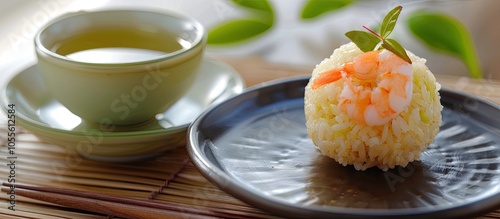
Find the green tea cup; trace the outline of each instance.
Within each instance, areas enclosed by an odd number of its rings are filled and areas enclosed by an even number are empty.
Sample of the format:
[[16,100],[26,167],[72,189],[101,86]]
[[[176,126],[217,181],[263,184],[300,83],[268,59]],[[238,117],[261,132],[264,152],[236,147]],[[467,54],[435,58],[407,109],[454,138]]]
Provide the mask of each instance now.
[[151,120],[158,114],[167,109],[188,91],[195,79],[202,59],[206,41],[206,32],[199,22],[186,16],[170,12],[159,12],[128,10],[109,10],[107,11],[81,12],[68,14],[57,18],[42,28],[35,37],[35,48],[38,61],[38,67],[51,94],[74,114],[91,124],[124,125],[138,124]]

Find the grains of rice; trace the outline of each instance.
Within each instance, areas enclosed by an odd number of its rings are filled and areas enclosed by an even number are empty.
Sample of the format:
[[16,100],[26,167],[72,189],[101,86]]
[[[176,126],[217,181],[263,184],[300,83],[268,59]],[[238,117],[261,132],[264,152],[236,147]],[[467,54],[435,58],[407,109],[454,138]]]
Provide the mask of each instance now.
[[384,125],[370,126],[356,122],[340,110],[338,97],[342,90],[344,81],[342,79],[312,90],[312,83],[319,74],[327,70],[341,67],[344,63],[352,61],[356,56],[362,53],[353,43],[348,43],[335,50],[330,58],[324,60],[314,69],[309,83],[306,88],[304,105],[307,130],[309,135],[322,154],[332,158],[343,165],[352,165],[358,170],[364,170],[375,166],[385,171],[396,166],[401,166],[405,167],[408,163],[418,159],[421,154],[433,140],[439,129],[441,122],[441,112],[442,108],[438,91],[441,87],[436,81],[434,75],[430,72],[425,64],[426,60],[418,57],[408,51],[408,54],[412,61],[413,74],[413,93],[411,102],[399,115]]

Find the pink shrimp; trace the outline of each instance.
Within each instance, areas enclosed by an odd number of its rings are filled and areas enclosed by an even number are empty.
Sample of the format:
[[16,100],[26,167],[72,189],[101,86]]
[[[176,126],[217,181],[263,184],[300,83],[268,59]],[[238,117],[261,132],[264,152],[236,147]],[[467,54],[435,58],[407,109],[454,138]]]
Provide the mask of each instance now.
[[413,71],[411,65],[391,52],[386,50],[379,50],[364,53],[355,57],[352,62],[345,63],[342,67],[323,72],[319,76],[312,84],[312,89],[316,89],[327,84],[334,82],[342,78],[344,79],[344,85],[339,97],[339,105],[340,109],[357,122],[369,125],[383,125],[403,111],[406,106],[410,104],[412,98],[413,86]]

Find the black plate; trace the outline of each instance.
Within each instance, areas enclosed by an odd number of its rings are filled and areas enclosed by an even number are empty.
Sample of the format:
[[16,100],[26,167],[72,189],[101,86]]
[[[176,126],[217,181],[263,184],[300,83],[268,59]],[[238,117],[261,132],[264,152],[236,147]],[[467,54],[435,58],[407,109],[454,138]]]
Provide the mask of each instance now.
[[303,108],[304,88],[308,82],[309,77],[300,77],[265,84],[255,87],[204,112],[190,127],[188,137],[188,151],[195,165],[204,176],[223,190],[249,204],[280,216],[291,217],[324,218],[329,217],[358,218],[362,217],[379,218],[451,218],[477,215],[500,207],[500,107],[481,98],[444,88],[440,91],[443,107],[443,121],[440,131],[432,144],[421,156],[420,160],[409,164],[406,168],[399,167],[387,172],[372,168],[366,171],[357,171],[352,167],[344,167],[321,155],[307,135]]

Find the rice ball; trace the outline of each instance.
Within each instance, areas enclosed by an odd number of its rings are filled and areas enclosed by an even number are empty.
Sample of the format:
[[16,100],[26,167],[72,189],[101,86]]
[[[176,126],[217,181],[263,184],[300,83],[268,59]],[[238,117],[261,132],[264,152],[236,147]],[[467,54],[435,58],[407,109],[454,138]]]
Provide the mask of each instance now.
[[[335,50],[332,55],[316,66],[312,73],[311,79],[305,89],[304,107],[307,131],[311,139],[322,154],[334,159],[344,166],[353,165],[356,170],[365,170],[371,167],[377,167],[385,171],[399,166],[406,167],[409,162],[419,159],[421,153],[431,144],[441,125],[441,106],[439,92],[440,86],[432,73],[425,64],[426,60],[418,57],[407,51],[412,63],[407,65],[409,69],[404,69],[404,65],[393,62],[389,58],[385,59],[386,50],[380,53],[377,57],[382,64],[367,66],[372,60],[368,58],[362,59],[357,56],[364,54],[354,43],[348,43]],[[323,80],[325,72],[343,68],[347,70],[346,63],[355,65],[350,67],[358,72],[351,74],[347,74],[348,70],[343,71],[328,83],[318,86],[318,81]],[[379,68],[379,75],[376,80],[366,80],[360,72],[374,67]],[[384,63],[397,66],[391,71],[413,71],[408,77],[401,74],[382,75],[388,71],[383,67]],[[401,89],[407,89],[408,95],[397,96],[397,92],[401,93]],[[380,111],[385,108],[385,113],[389,116],[381,116]],[[396,80],[395,75],[404,78]]]

